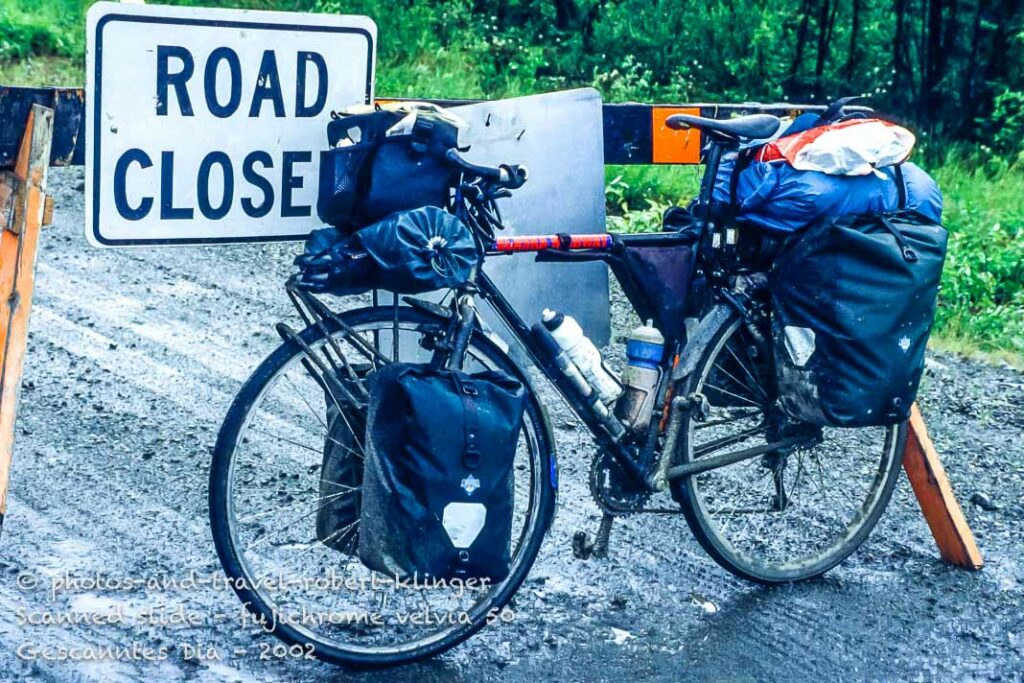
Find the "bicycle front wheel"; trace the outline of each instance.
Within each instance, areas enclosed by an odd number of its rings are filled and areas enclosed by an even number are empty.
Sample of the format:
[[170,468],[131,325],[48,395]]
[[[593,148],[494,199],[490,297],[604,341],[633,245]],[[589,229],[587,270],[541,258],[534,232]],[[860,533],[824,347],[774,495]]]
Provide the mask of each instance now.
[[[473,334],[463,368],[468,372],[496,368],[525,382],[529,395],[514,465],[514,501],[511,572],[498,584],[403,582],[367,569],[358,560],[359,501],[362,476],[364,413],[327,396],[321,370],[342,355],[351,362],[351,373],[365,381],[384,363],[399,361],[424,362],[445,334],[447,320],[409,307],[377,307],[338,314],[343,324],[328,322],[324,331],[313,326],[274,351],[253,373],[232,404],[217,440],[210,477],[210,518],[216,549],[233,588],[258,623],[305,654],[336,663],[364,667],[399,665],[435,655],[463,641],[487,623],[510,618],[505,607],[533,564],[554,510],[554,490],[550,479],[552,444],[539,401],[513,361],[483,334]],[[379,350],[379,355],[366,353],[368,346]]]
[[[700,394],[707,401],[707,415],[691,415],[681,426],[675,458],[677,465],[778,441],[780,429],[810,437],[805,444],[673,481],[673,492],[701,546],[721,565],[742,578],[769,585],[818,577],[850,555],[867,537],[883,513],[898,479],[906,436],[906,424],[872,428],[834,429],[789,422],[774,409],[773,366],[770,349],[761,348],[741,319],[735,317],[723,324],[706,348],[695,372],[683,383],[682,395]],[[761,320],[762,335],[767,336],[767,320]]]

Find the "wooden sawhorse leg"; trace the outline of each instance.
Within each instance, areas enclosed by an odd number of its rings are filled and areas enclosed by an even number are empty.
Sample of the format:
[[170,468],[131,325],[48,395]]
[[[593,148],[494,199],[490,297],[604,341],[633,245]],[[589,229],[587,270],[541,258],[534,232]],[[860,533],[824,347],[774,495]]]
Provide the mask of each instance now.
[[13,449],[15,419],[28,331],[28,322],[34,284],[35,265],[39,234],[49,208],[45,190],[50,160],[54,110],[35,104],[29,115],[13,171],[0,171],[0,531],[3,525]]
[[958,504],[937,453],[928,435],[924,421],[918,407],[914,403],[908,425],[908,433],[904,456],[904,467],[943,560],[960,567],[976,570],[983,568],[983,561],[973,535]]

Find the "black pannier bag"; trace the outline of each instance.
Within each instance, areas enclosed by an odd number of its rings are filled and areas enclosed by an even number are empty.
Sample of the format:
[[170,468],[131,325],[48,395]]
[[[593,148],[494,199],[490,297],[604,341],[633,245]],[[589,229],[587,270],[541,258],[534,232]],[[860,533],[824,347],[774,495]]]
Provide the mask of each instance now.
[[479,260],[477,245],[469,228],[457,217],[436,207],[429,206],[393,214],[349,236],[332,227],[314,231],[307,240],[305,251],[294,260],[300,271],[296,285],[310,291],[340,295],[356,294],[375,289],[383,289],[397,293],[412,294],[456,287],[466,282]]
[[[395,212],[425,206],[447,206],[455,171],[442,160],[446,151],[457,146],[458,128],[439,112],[430,110],[382,110],[368,113],[344,115],[328,124],[328,139],[331,149],[321,152],[317,214],[323,222],[346,232],[351,232]],[[412,122],[403,127],[410,116]]]
[[786,414],[796,419],[825,426],[858,427],[895,424],[908,418],[922,375],[926,345],[935,315],[937,294],[946,251],[947,233],[941,225],[911,210],[886,214],[847,216],[820,221],[784,244],[771,270],[772,330],[781,405]]
[[359,538],[359,558],[367,567],[394,577],[473,578],[501,581],[509,572],[513,506],[513,466],[525,405],[525,389],[519,381],[497,371],[468,374],[452,370],[436,370],[422,364],[395,363],[386,366],[371,377]]

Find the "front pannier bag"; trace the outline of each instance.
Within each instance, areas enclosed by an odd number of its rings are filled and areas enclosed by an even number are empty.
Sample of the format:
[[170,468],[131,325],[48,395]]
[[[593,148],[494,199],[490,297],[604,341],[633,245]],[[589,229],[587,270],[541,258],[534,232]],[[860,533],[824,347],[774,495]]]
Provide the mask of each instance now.
[[496,370],[473,374],[450,370],[436,370],[422,364],[393,363],[372,375],[367,429],[359,540],[359,558],[371,569],[396,577],[473,578],[501,581],[509,573],[513,504],[513,466],[525,405],[525,390],[520,382]]
[[775,260],[770,278],[773,315],[772,331],[782,409],[795,419],[825,426],[858,427],[895,424],[908,418],[923,370],[925,349],[935,314],[937,295],[948,237],[942,226],[913,210],[886,214],[847,216],[818,222],[803,234],[792,237]]

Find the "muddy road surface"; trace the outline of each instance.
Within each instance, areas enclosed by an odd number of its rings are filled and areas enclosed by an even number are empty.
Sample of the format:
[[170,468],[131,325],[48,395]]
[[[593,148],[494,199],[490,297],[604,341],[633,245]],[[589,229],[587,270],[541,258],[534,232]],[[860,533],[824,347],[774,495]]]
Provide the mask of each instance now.
[[[872,537],[851,558],[820,580],[771,590],[734,579],[704,554],[679,516],[632,516],[616,523],[608,560],[573,560],[570,537],[578,530],[596,531],[599,512],[588,496],[586,474],[593,447],[563,406],[551,405],[561,469],[561,485],[554,528],[515,603],[513,623],[493,626],[436,660],[396,670],[354,673],[320,663],[273,657],[274,639],[239,623],[235,594],[209,585],[145,586],[89,585],[90,576],[180,579],[220,572],[207,520],[207,475],[212,445],[230,401],[251,369],[278,344],[272,323],[296,318],[281,288],[298,245],[96,251],[84,243],[81,171],[55,171],[56,224],[43,232],[29,348],[22,389],[9,508],[0,545],[0,681],[375,681],[890,680],[1022,680],[1024,674],[1024,375],[939,354],[930,359],[920,403],[938,449],[987,562],[983,572],[965,572],[942,564],[905,479]],[[202,623],[42,623],[39,615],[94,614],[119,606],[135,613],[157,601],[174,613],[203,615]],[[167,647],[170,655],[158,662],[123,657],[92,662],[61,658],[59,648]],[[634,321],[617,315],[619,330]]]

